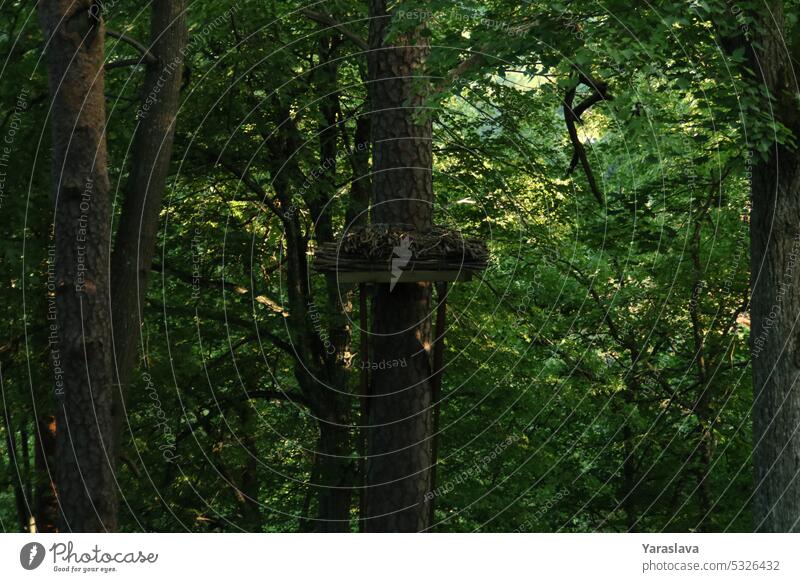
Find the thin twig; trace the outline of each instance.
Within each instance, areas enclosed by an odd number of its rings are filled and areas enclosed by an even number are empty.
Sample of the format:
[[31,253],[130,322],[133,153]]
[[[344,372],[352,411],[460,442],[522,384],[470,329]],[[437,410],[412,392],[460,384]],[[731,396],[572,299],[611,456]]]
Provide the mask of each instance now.
[[133,38],[121,32],[106,28],[105,32],[107,36],[117,39],[137,49],[143,56],[147,63],[154,64],[158,62],[158,59],[149,50],[145,45]]

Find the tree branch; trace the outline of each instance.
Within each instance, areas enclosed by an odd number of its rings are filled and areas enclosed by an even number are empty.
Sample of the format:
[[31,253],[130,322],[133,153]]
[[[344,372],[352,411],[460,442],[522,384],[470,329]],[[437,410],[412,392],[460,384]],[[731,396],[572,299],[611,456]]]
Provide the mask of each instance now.
[[158,60],[148,49],[145,45],[121,32],[106,28],[105,31],[106,35],[132,46],[142,54],[145,61],[149,64],[154,64],[158,62]]
[[439,93],[444,91],[449,87],[451,83],[459,78],[470,69],[483,63],[484,59],[484,54],[480,53],[475,53],[448,71],[440,83],[435,86],[435,92]]
[[563,103],[564,109],[564,117],[568,132],[574,151],[573,159],[568,170],[569,175],[579,161],[583,169],[592,193],[600,205],[603,206],[603,196],[597,183],[587,156],[585,148],[577,132],[576,122],[580,121],[579,113],[585,112],[592,104],[605,99],[599,91],[579,104],[576,108],[572,108],[577,89],[577,86],[568,90]]
[[357,34],[341,23],[331,17],[321,13],[307,9],[302,9],[300,12],[313,21],[335,28],[344,36],[350,40],[362,50],[366,52],[369,48],[368,43]]
[[[250,290],[243,286],[223,279],[219,281],[214,281],[194,276],[193,274],[169,267],[166,268],[161,265],[153,263],[152,268],[154,271],[161,272],[175,277],[182,281],[191,285],[197,284],[210,289],[225,289],[237,295],[242,296],[250,294]],[[267,307],[275,313],[288,318],[288,312],[277,302],[264,294],[258,294],[254,296],[253,301]],[[285,259],[278,264],[271,270],[277,270],[285,261]]]
[[115,69],[120,68],[131,66],[136,66],[147,63],[141,58],[130,58],[128,59],[122,59],[105,64],[104,68],[107,71]]
[[198,147],[197,149],[203,152],[207,158],[223,168],[240,180],[249,189],[254,193],[261,197],[261,202],[267,206],[281,221],[284,225],[288,224],[288,218],[269,196],[266,191],[250,173],[244,169],[238,168],[233,164],[225,160],[218,154],[207,149]]

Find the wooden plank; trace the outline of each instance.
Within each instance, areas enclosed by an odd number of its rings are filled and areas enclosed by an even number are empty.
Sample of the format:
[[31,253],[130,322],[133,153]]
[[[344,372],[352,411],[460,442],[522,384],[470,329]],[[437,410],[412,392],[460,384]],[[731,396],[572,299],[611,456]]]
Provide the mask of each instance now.
[[[469,270],[451,271],[413,270],[411,271],[403,271],[398,280],[399,283],[444,281],[444,282],[467,281],[472,280],[473,272]],[[369,282],[380,283],[390,283],[392,280],[392,275],[390,271],[386,270],[378,271],[338,272],[338,281],[344,283],[365,283]]]

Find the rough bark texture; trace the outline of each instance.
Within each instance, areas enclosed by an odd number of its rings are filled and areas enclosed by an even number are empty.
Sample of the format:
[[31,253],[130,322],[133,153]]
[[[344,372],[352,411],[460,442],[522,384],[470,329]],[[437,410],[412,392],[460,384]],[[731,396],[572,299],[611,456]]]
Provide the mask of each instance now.
[[[405,360],[408,366],[373,371],[370,402],[365,530],[371,532],[412,532],[424,530],[429,524],[429,512],[424,498],[430,484],[432,417],[431,404],[430,320],[431,283],[397,284],[392,291],[389,284],[377,285],[374,302],[373,345],[373,362]],[[412,225],[422,231],[432,226],[432,175],[431,122],[420,108],[424,98],[421,76],[428,48],[417,35],[400,35],[388,46],[385,39],[391,19],[384,0],[373,0],[370,4],[370,52],[368,56],[373,154],[373,222]]]
[[57,418],[57,486],[62,515],[61,531],[85,532],[117,530],[117,503],[114,473],[112,415],[112,370],[109,283],[110,209],[105,137],[104,62],[104,27],[98,6],[89,0],[42,0],[39,4],[39,15],[45,38],[52,105],[52,136],[55,208],[55,235],[56,319],[61,373],[56,372]]
[[373,194],[373,222],[408,224],[423,230],[430,228],[433,214],[432,165],[432,122],[423,108],[424,102],[424,65],[429,49],[421,37],[414,35],[400,35],[394,39],[392,47],[384,42],[391,20],[384,0],[373,0],[371,4],[370,51],[368,55],[370,82],[371,119],[373,152],[372,190]]
[[36,531],[44,533],[58,532],[58,507],[56,485],[52,479],[55,468],[56,432],[56,422],[54,417],[48,416],[38,420],[36,437],[35,460],[35,472],[37,479],[35,493]]
[[[756,530],[777,532],[800,531],[800,343],[800,196],[800,161],[797,150],[775,143],[766,160],[756,158],[752,171],[751,253],[752,292],[751,315],[751,343],[754,390],[753,426],[756,490],[753,507]],[[750,56],[750,65],[772,96],[772,104],[763,103],[764,111],[773,111],[778,121],[790,128],[796,136],[800,135],[797,80],[794,76],[785,34],[782,2],[771,1],[759,18],[760,32]]]
[[124,398],[136,365],[148,279],[156,243],[160,211],[171,159],[176,116],[179,107],[184,55],[187,41],[186,0],[160,0],[152,3],[150,51],[157,61],[147,65],[143,90],[144,98],[138,114],[139,121],[134,138],[131,172],[127,186],[112,258],[112,308],[116,382],[119,387],[115,392],[114,413],[115,439],[119,448],[125,419]]

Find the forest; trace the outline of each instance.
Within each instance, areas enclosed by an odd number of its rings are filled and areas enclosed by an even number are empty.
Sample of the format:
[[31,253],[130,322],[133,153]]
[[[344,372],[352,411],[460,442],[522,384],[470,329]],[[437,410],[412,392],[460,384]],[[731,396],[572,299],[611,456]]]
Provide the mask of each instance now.
[[795,0],[458,0],[228,0],[4,0],[0,7],[0,530],[11,532],[791,532],[800,530],[800,167],[799,2]]

